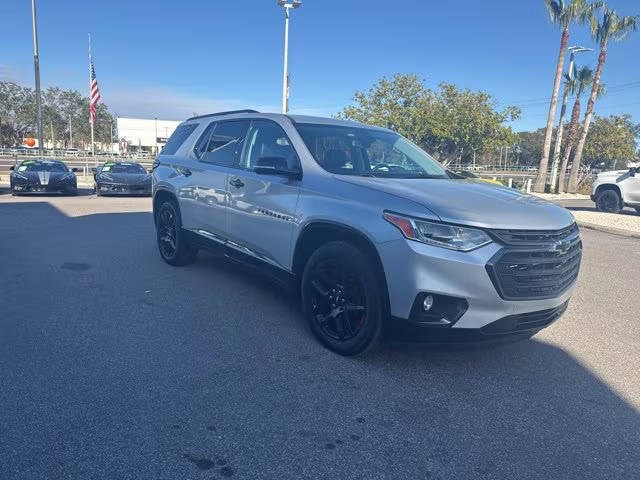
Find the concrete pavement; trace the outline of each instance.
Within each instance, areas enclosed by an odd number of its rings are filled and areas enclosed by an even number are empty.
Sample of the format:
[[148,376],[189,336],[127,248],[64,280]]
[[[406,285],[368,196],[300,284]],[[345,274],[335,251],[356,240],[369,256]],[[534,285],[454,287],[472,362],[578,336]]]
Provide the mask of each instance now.
[[593,231],[584,230],[584,261],[576,292],[565,317],[529,341],[501,347],[442,351],[420,345],[392,344],[367,357],[349,359],[332,354],[317,344],[301,320],[298,303],[261,277],[204,253],[194,265],[175,269],[163,263],[156,250],[149,200],[93,197],[15,199],[0,194],[0,296],[0,477],[4,480],[40,478],[233,479],[574,479],[635,478],[640,466],[640,332],[637,277],[640,270],[640,241]]

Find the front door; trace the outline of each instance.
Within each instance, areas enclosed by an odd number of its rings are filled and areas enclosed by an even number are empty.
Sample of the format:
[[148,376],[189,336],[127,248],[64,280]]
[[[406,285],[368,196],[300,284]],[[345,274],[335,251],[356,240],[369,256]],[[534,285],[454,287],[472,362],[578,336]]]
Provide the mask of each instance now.
[[295,214],[299,191],[299,180],[277,175],[258,174],[253,170],[261,158],[279,159],[289,170],[299,170],[300,166],[298,158],[285,132],[276,122],[269,120],[254,120],[251,125],[237,169],[228,176],[229,201],[227,211],[227,227],[230,246],[240,251],[287,270],[291,269],[291,238],[295,221]]
[[227,234],[226,214],[228,194],[228,179],[230,172],[234,171],[231,167],[237,164],[245,136],[249,127],[249,120],[216,121],[210,125],[197,145],[194,153],[198,159],[195,166],[190,169],[189,187],[190,205],[190,213],[186,227],[210,239],[225,242]]

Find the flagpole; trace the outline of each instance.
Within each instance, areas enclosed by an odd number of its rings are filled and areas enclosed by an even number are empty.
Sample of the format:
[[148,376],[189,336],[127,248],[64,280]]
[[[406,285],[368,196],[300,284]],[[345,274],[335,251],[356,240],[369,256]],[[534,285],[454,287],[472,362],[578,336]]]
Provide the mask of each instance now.
[[[91,69],[92,60],[91,51],[91,35],[89,32],[88,36],[89,40],[89,89],[90,95],[89,93],[90,105],[91,103],[91,90],[92,86]],[[94,139],[94,125],[93,118],[90,113],[90,119],[91,141],[91,154],[94,158],[94,162],[95,162]],[[90,108],[91,110],[91,105]]]

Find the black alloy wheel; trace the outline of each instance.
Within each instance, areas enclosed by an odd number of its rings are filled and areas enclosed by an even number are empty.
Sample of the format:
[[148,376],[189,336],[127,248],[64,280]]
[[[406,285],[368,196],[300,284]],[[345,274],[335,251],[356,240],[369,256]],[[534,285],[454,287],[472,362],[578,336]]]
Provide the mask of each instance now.
[[343,355],[355,355],[364,352],[376,344],[381,334],[382,314],[382,299],[380,283],[375,272],[371,266],[371,260],[352,244],[344,242],[330,242],[317,250],[310,258],[305,267],[302,284],[303,310],[312,330],[318,339],[330,349]]
[[179,211],[177,205],[172,201],[165,201],[159,208],[157,213],[156,220],[157,241],[160,254],[164,261],[172,265],[177,266],[185,265],[192,262],[195,258],[198,250],[189,244],[183,233]]

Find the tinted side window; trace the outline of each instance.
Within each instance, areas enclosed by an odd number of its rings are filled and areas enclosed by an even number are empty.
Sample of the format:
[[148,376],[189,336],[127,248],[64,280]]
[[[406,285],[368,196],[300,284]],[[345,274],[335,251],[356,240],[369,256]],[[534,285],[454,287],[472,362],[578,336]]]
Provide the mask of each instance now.
[[215,127],[216,123],[212,121],[207,127],[196,143],[194,148],[194,152],[198,159],[201,159],[207,148],[208,143],[211,136],[211,133]]
[[217,123],[214,129],[206,150],[202,156],[202,161],[230,167],[235,165],[238,156],[242,148],[242,144],[247,132],[249,125],[249,121],[245,120],[240,120],[236,121],[226,121]]
[[283,129],[276,122],[265,120],[255,120],[252,124],[250,132],[247,138],[247,145],[245,149],[245,153],[241,162],[241,167],[247,169],[252,169],[258,164],[260,159],[272,159],[266,163],[273,165],[276,158],[284,164],[280,167],[292,170],[300,169],[296,153]]
[[178,126],[166,143],[161,153],[165,155],[174,155],[187,138],[188,138],[198,125],[199,124],[194,123]]

